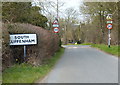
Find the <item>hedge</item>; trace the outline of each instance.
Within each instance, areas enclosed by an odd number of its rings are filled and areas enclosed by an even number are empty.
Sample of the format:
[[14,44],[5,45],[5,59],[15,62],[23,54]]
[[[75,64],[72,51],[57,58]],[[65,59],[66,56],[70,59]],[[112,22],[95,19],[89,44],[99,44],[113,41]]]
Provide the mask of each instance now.
[[43,64],[44,59],[51,58],[54,54],[60,47],[60,40],[59,36],[48,30],[46,30],[40,27],[34,26],[30,24],[26,24],[16,23],[7,24],[3,23],[2,26],[2,49],[3,47],[2,52],[2,59],[3,57],[2,61],[3,69],[8,68],[6,67],[10,67],[15,64],[18,63],[20,64],[24,62],[23,51],[23,46],[10,46],[9,43],[9,35],[12,34],[24,34],[22,33],[28,34],[32,34],[30,33],[35,34],[33,33],[37,34],[37,41],[38,41],[37,45],[33,45],[27,46],[27,56],[25,60],[26,63],[31,64],[37,66]]

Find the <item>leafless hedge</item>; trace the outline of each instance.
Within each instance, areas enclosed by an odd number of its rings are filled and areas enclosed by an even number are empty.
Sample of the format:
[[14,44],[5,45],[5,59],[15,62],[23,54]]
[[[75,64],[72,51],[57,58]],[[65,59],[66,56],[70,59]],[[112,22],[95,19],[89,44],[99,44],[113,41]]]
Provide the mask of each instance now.
[[7,67],[9,67],[15,64],[16,63],[22,63],[24,58],[23,57],[23,46],[10,46],[9,43],[9,34],[17,34],[26,33],[30,34],[28,33],[33,33],[37,34],[37,38],[38,42],[37,45],[33,45],[27,46],[27,55],[26,62],[28,63],[36,66],[37,65],[41,65],[43,60],[47,58],[51,58],[58,49],[59,49],[60,45],[60,40],[59,36],[55,34],[48,30],[46,30],[40,27],[34,26],[29,24],[25,24],[16,23],[12,24],[3,24],[2,31],[3,29],[2,39],[2,43],[3,47],[2,54],[3,69]]

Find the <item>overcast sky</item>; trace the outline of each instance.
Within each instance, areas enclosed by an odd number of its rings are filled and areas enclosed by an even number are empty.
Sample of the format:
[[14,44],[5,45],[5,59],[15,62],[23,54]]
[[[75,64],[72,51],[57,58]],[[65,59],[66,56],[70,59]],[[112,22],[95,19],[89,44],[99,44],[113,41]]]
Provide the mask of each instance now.
[[[65,3],[64,7],[67,8],[72,7],[76,9],[78,9],[81,3],[81,0],[59,0]],[[57,0],[55,0],[55,1],[56,1]]]
[[[61,14],[59,11],[59,16],[62,17],[64,17],[65,10],[68,8],[73,8],[79,12],[80,5],[82,4],[82,0],[58,0],[59,2],[63,2],[64,4],[64,6],[59,9],[61,12]],[[57,0],[48,0],[51,1],[55,1],[53,2],[57,3]],[[81,20],[82,19],[84,18],[80,16],[82,15],[78,16]],[[33,0],[35,1],[39,1],[37,2],[41,1],[45,1],[43,0]]]
[[[70,7],[75,7],[75,8],[79,7],[80,3],[81,5],[82,0],[58,0],[60,2],[64,2],[65,4],[65,8]],[[34,1],[38,2],[41,1],[45,1],[43,0],[35,0]],[[54,1],[56,4],[57,0],[49,0],[47,0],[50,1]]]

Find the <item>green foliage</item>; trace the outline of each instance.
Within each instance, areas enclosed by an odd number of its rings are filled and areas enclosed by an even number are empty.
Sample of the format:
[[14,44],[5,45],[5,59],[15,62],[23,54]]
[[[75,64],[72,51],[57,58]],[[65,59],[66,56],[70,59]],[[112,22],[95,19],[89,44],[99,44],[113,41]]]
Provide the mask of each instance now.
[[47,26],[46,21],[47,23],[47,18],[44,16],[39,14],[39,9],[40,11],[39,7],[34,6],[34,7],[31,8],[31,12],[30,15],[31,13],[30,18],[30,23],[34,25],[42,27],[46,27]]
[[3,20],[5,23],[6,21],[13,22],[19,22],[17,21],[22,22],[24,19],[24,22],[27,22],[27,15],[28,17],[30,13],[31,3],[27,2],[29,3],[21,2],[3,2],[2,8],[2,12]]
[[3,73],[3,83],[33,83],[37,80],[43,78],[52,68],[55,64],[56,62],[60,57],[63,53],[64,52],[64,48],[62,48],[58,51],[57,51],[53,57],[44,61],[45,63],[45,64],[41,66],[35,67],[32,66],[27,64],[15,65],[13,67],[6,69]]
[[30,2],[3,2],[2,11],[2,18],[3,22],[16,22],[25,23],[29,23],[37,26],[44,27],[44,29],[47,25],[46,26],[47,18],[40,13],[40,9],[41,11],[40,7],[34,6],[32,6]]

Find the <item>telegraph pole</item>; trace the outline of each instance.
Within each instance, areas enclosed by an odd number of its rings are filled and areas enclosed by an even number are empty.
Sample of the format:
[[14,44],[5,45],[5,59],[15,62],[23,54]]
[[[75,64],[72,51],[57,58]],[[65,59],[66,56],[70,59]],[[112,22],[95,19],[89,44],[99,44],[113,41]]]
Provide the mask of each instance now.
[[54,33],[60,35],[58,34],[59,32],[59,28],[58,15],[58,0],[57,1],[56,5],[57,7],[56,12],[56,16],[54,22],[53,20],[53,25],[52,28],[53,26],[53,31]]
[[58,18],[58,0],[57,1],[57,20]]

